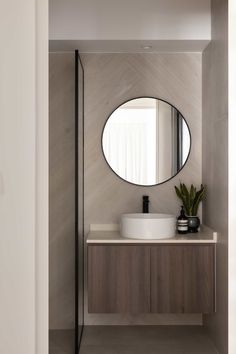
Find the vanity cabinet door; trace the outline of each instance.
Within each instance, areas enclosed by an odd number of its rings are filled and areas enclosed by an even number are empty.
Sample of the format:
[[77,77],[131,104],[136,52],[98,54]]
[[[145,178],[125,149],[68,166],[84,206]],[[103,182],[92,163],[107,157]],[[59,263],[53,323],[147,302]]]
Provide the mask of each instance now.
[[146,313],[150,312],[150,246],[120,245],[88,245],[88,311],[91,313]]
[[210,313],[214,312],[214,293],[215,285],[214,281],[215,277],[214,270],[214,245],[158,245],[151,248],[151,312],[162,313]]
[[184,295],[183,252],[183,247],[181,246],[169,245],[151,246],[151,312],[160,313],[184,313],[183,302]]
[[187,245],[183,247],[184,267],[184,312],[189,313],[210,313],[214,312],[215,308],[215,247],[211,245]]

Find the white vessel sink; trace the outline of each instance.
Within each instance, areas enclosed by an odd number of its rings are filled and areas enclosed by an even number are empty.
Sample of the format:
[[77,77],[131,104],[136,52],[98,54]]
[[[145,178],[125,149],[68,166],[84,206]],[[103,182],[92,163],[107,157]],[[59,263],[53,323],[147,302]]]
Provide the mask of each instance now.
[[142,239],[166,239],[174,237],[176,232],[176,218],[174,215],[149,213],[145,214],[141,213],[136,213],[132,214],[124,214],[121,216],[120,227],[120,231],[122,236],[127,238]]

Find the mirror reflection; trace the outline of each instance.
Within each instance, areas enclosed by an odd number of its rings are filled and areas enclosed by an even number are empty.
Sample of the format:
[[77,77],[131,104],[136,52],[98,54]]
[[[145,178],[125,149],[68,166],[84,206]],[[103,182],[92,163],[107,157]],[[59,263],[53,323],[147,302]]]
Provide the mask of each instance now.
[[127,181],[134,184],[146,186],[159,184],[164,182],[176,175],[182,168],[186,162],[190,151],[191,142],[189,129],[185,120],[179,111],[170,104],[159,99],[143,97],[130,100],[117,108],[109,117],[104,127],[102,138],[102,146],[104,155],[107,162],[111,168],[118,176]]

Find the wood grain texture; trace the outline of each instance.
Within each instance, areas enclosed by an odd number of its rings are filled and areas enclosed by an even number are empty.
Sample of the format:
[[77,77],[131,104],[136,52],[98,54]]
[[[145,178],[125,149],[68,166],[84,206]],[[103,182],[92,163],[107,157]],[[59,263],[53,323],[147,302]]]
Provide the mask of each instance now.
[[215,246],[209,245],[178,245],[172,246],[164,245],[162,246],[156,246],[151,249],[151,312],[168,313],[213,313],[215,309],[215,281],[214,258]]
[[183,249],[184,280],[184,312],[197,313],[213,313],[215,309],[215,274],[214,268],[215,264],[214,259],[215,246],[205,246],[186,245]]
[[88,246],[88,282],[89,300],[88,304],[89,312],[96,313],[145,313],[150,312],[150,250],[148,246],[109,246],[111,245],[99,246]]
[[89,313],[174,313],[213,313],[215,308],[214,297],[215,286],[214,257],[215,245],[160,245],[156,246],[124,245],[88,245],[88,279]]
[[183,305],[184,291],[183,255],[183,247],[175,246],[153,246],[151,249],[151,312],[164,313],[183,313],[184,311]]

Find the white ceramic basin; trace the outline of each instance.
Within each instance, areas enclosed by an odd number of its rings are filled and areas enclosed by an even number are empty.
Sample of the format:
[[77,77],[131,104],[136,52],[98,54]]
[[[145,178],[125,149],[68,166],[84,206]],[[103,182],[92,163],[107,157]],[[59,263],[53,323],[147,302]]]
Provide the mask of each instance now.
[[124,214],[121,216],[120,227],[121,235],[126,238],[143,239],[166,239],[174,237],[176,232],[176,218],[174,215],[164,214],[158,214],[150,213],[146,214],[138,213],[132,214]]

